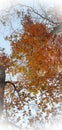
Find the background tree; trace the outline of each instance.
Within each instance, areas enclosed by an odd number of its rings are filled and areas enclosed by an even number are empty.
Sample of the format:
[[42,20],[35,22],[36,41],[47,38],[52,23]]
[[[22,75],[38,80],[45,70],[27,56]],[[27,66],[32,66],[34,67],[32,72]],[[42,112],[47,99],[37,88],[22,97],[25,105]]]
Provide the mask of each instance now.
[[0,54],[0,117],[1,117],[3,109],[4,101],[4,96],[5,82],[5,77],[6,79],[5,75],[5,71],[7,67],[8,69],[10,62],[9,57],[7,57],[7,55],[3,52],[1,53]]

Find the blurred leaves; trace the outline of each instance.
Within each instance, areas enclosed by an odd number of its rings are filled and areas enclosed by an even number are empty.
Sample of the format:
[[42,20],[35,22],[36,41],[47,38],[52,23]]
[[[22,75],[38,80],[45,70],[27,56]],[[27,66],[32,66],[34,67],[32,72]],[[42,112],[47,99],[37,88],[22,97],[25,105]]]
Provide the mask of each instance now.
[[[27,104],[28,114],[27,113],[26,111],[24,111],[23,116],[31,114],[31,109],[30,111],[29,103],[34,100],[34,101],[39,109],[36,119],[41,117],[42,113],[43,112],[48,114],[44,116],[47,120],[49,113],[54,113],[55,109],[55,103],[61,102],[62,86],[62,37],[58,36],[56,36],[54,40],[52,34],[51,34],[47,31],[47,27],[44,24],[37,22],[34,23],[32,19],[28,16],[25,16],[25,18],[23,22],[23,27],[24,31],[20,36],[20,40],[16,41],[17,42],[11,41],[12,53],[10,58],[11,66],[9,67],[8,72],[11,72],[13,76],[17,76],[17,81],[15,82],[17,91],[19,92],[20,100],[16,93],[13,94],[9,91],[8,95],[6,95],[7,97],[10,93],[11,102],[11,106],[14,108],[16,105],[17,107],[17,109],[20,110],[24,109],[25,105]],[[36,98],[40,90],[40,94],[39,98],[41,99]],[[41,111],[40,113],[39,115],[39,111]],[[50,104],[50,109],[49,107]],[[19,117],[18,120],[19,122]],[[31,95],[32,93],[32,97]],[[3,58],[4,60],[4,57]]]

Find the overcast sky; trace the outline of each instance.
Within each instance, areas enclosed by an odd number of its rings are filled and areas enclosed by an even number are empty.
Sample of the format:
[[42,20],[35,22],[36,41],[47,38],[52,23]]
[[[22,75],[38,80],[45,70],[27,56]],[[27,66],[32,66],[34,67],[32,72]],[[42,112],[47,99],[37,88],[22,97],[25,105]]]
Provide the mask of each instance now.
[[[25,5],[29,5],[35,7],[37,7],[40,3],[43,8],[44,5],[44,8],[47,8],[54,5],[56,8],[56,9],[59,13],[62,12],[62,0],[0,0],[0,13],[2,9],[3,10],[6,10],[4,9],[9,8],[13,5],[20,3]],[[3,32],[1,33],[0,31],[0,47],[6,48],[5,49],[7,53],[10,53],[10,49],[9,42],[6,41],[5,43],[5,40],[3,38]]]
[[46,5],[47,6],[53,4],[54,4],[59,8],[60,8],[62,4],[62,0],[0,0],[0,10],[6,8],[10,7],[11,5],[21,2],[19,3],[30,5],[41,3],[42,5]]

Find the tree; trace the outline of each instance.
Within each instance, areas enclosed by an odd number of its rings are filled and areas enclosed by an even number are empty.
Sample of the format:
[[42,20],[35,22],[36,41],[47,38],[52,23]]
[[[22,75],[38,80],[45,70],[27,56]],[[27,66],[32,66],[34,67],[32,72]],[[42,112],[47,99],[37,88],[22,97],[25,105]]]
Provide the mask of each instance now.
[[[5,65],[9,63],[10,64],[8,68],[7,66],[7,72],[5,73],[11,73],[12,75],[17,77],[17,80],[14,84],[9,81],[5,81],[6,85],[5,101],[7,110],[11,111],[11,108],[15,108],[15,106],[17,106],[17,110],[21,110],[23,109],[25,104],[27,103],[29,116],[31,115],[31,111],[29,107],[29,101],[33,100],[35,101],[40,112],[40,117],[38,112],[37,115],[35,118],[35,119],[39,119],[41,117],[43,111],[47,113],[46,119],[48,116],[48,114],[55,111],[54,103],[62,102],[61,101],[61,95],[58,99],[58,94],[60,95],[62,90],[62,84],[61,80],[62,76],[62,37],[58,36],[55,36],[54,33],[50,32],[49,31],[49,26],[45,26],[47,25],[47,22],[45,23],[34,20],[30,14],[32,14],[31,13],[29,9],[27,14],[26,12],[24,15],[24,11],[22,17],[23,17],[22,24],[23,28],[22,29],[22,33],[17,32],[17,29],[13,30],[14,33],[11,34],[10,37],[6,37],[6,40],[12,41],[11,42],[12,53],[10,57],[10,62],[5,60],[1,60],[4,61],[5,61],[4,64]],[[33,12],[37,15],[46,20],[56,25],[57,24],[53,22],[42,15],[41,15],[35,10],[31,10]],[[39,102],[36,101],[36,97],[39,91],[40,91],[40,97],[41,97]],[[48,108],[48,102],[52,103],[50,111]],[[11,102],[6,103],[9,96],[10,95]],[[7,115],[11,117],[14,113],[14,111],[17,113],[14,109],[13,113]],[[24,111],[23,116],[28,114],[26,112],[26,111]],[[16,12],[20,17],[20,12],[16,11]],[[31,121],[30,119],[28,120],[33,122],[34,119],[32,117]],[[25,89],[25,91],[21,91],[24,89]],[[12,87],[13,84],[14,90]],[[33,96],[30,95],[33,93]],[[18,122],[20,118],[21,117],[19,117]],[[7,59],[5,58],[4,58],[2,59]],[[11,83],[11,85],[8,84]],[[9,90],[9,91],[6,90],[10,89]],[[26,94],[25,92],[26,90]]]
[[[46,110],[47,115],[53,111],[55,110],[54,103],[54,102],[57,103],[60,101],[61,103],[61,97],[55,96],[55,94],[57,95],[59,94],[60,96],[62,85],[61,79],[62,75],[62,59],[61,61],[62,53],[62,37],[58,36],[56,36],[53,40],[53,34],[48,32],[46,27],[44,24],[37,22],[35,23],[30,17],[26,15],[24,20],[23,23],[23,27],[24,31],[20,36],[20,40],[16,41],[17,42],[12,41],[11,44],[12,49],[12,53],[11,57],[12,65],[10,68],[11,71],[13,75],[20,74],[20,73],[24,76],[19,75],[17,81],[16,85],[19,86],[16,88],[18,92],[19,90],[19,97],[20,97],[23,104],[24,104],[25,101],[28,96],[28,94],[26,95],[22,94],[22,97],[20,91],[20,90],[24,88],[25,88],[30,92],[28,93],[33,93],[35,97],[38,93],[39,90],[41,92],[41,99],[38,105],[37,103],[37,106],[45,112]],[[52,106],[51,105],[51,110],[48,110],[48,106],[44,103],[45,101],[46,99],[46,103],[51,102]],[[21,106],[18,106],[18,109],[23,109],[22,107],[23,105]],[[43,98],[43,96],[45,93],[45,98]],[[13,72],[11,69],[12,66],[13,70]],[[31,98],[30,95],[29,97]],[[17,105],[17,100],[16,103]],[[47,107],[47,111],[46,109]]]
[[[48,33],[48,32],[45,25],[41,23],[33,23],[33,22],[29,16],[27,17],[26,15],[25,19],[25,22],[23,24],[24,29],[24,33],[21,36],[21,40],[15,43],[13,42],[11,43],[12,49],[12,54],[11,58],[15,59],[16,62],[14,62],[14,67],[15,65],[14,71],[14,74],[16,74],[16,73],[20,71],[25,74],[26,74],[29,80],[33,82],[30,82],[31,86],[33,85],[34,86],[37,88],[39,84],[40,89],[41,87],[42,89],[42,83],[43,85],[42,81],[44,77],[44,80],[49,78],[50,77],[55,77],[58,73],[58,69],[59,63],[61,67],[61,59],[60,61],[61,53],[61,45],[59,40],[62,40],[60,37],[56,37],[55,41],[51,41],[53,40],[52,35],[53,34]],[[26,57],[27,62],[26,66],[22,65],[21,64],[21,60],[23,63],[23,57]],[[17,69],[15,69],[17,66],[19,68]],[[19,65],[18,63],[19,60]],[[58,46],[59,44],[59,48]],[[19,69],[19,71],[17,70]],[[46,80],[45,82],[47,82]]]
[[4,98],[4,92],[5,80],[5,71],[0,65],[0,116],[1,116],[3,108],[3,104],[4,100],[3,102]]
[[3,54],[0,54],[0,117],[2,114],[4,101],[4,96],[5,82],[5,69],[9,66],[10,62],[8,57],[7,57],[5,53],[1,53]]

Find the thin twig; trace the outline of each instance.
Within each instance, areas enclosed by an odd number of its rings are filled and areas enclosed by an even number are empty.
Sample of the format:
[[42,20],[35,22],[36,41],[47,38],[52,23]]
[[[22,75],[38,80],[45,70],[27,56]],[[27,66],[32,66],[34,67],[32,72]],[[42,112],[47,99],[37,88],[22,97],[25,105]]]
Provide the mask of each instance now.
[[18,94],[19,98],[20,101],[21,99],[19,93],[19,91],[17,91],[15,84],[10,81],[5,81],[5,85],[8,83],[12,85],[14,88],[14,92],[15,90]]
[[33,7],[22,4],[19,4],[19,5],[29,8],[36,14],[42,18],[45,19],[51,23],[57,25],[55,24],[60,24],[62,22],[55,22],[51,20],[45,16],[44,16],[41,14],[35,9],[33,9]]

